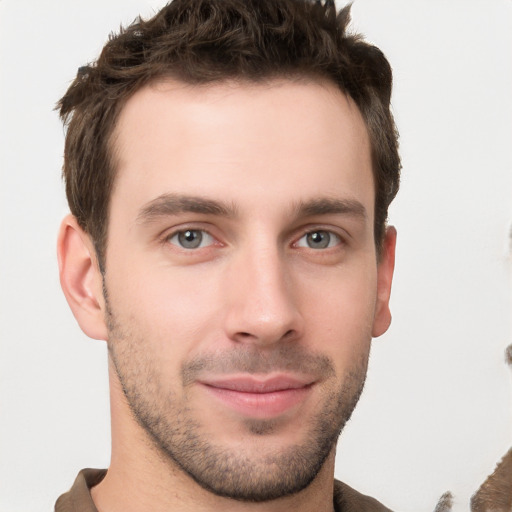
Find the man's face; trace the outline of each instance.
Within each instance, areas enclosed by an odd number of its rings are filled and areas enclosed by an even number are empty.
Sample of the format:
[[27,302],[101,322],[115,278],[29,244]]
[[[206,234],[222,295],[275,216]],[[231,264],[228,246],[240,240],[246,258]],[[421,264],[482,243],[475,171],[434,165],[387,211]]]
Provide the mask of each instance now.
[[105,281],[110,355],[132,411],[160,452],[208,490],[237,499],[261,501],[292,493],[309,485],[334,449],[337,437],[357,401],[364,382],[371,337],[383,333],[378,293],[379,274],[373,237],[374,195],[369,141],[364,124],[355,104],[329,83],[280,81],[265,85],[223,84],[195,87],[168,81],[145,87],[129,99],[120,116],[115,141],[118,173],[111,201]]

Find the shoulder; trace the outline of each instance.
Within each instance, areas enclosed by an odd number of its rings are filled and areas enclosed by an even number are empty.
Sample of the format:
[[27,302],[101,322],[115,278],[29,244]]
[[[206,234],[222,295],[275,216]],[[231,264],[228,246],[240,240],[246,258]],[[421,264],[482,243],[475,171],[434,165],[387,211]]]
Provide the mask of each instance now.
[[335,480],[334,485],[334,504],[336,512],[392,512],[391,510],[372,497],[362,494],[342,482]]

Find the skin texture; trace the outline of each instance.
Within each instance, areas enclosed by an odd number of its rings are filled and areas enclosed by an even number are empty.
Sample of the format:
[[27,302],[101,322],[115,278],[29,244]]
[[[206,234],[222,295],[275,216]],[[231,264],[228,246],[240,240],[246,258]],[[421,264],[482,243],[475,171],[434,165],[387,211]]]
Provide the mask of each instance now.
[[[112,461],[105,480],[92,490],[99,512],[142,510],[332,510],[332,490],[336,439],[357,401],[363,386],[372,336],[379,336],[390,326],[389,297],[394,262],[395,230],[388,228],[381,258],[377,261],[373,232],[374,192],[368,134],[355,104],[329,83],[283,80],[260,85],[229,83],[195,87],[169,81],[150,84],[136,93],[123,109],[114,135],[118,174],[111,200],[105,275],[100,274],[91,241],[70,216],[64,220],[58,242],[62,288],[84,333],[108,341],[112,413]],[[231,380],[251,386],[251,393],[225,388]]]

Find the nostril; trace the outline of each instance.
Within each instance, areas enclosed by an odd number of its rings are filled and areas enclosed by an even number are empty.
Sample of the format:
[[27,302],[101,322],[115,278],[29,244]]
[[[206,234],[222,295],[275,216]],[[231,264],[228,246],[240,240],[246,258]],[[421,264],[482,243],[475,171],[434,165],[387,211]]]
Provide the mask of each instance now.
[[253,333],[245,331],[239,331],[235,334],[235,338],[239,341],[247,341],[265,343],[272,343],[279,342],[288,341],[292,339],[296,336],[296,329],[288,329],[282,336],[277,333]]

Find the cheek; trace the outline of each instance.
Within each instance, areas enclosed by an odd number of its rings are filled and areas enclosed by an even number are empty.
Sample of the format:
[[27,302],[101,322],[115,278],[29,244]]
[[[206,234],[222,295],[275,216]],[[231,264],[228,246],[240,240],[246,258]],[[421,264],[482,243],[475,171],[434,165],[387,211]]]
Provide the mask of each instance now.
[[351,269],[350,273],[342,270],[322,283],[305,283],[302,294],[301,307],[305,314],[306,320],[307,337],[315,343],[318,350],[329,350],[339,360],[347,361],[355,358],[369,349],[375,309],[376,293],[376,272],[372,266],[359,269]]
[[190,271],[173,269],[163,266],[150,266],[134,263],[129,268],[120,266],[110,275],[107,282],[111,304],[122,325],[128,325],[144,339],[150,350],[163,360],[170,359],[176,362],[185,357],[201,343],[213,338],[218,329],[215,323],[218,316],[218,287],[213,278],[214,272],[204,272],[191,278]]

